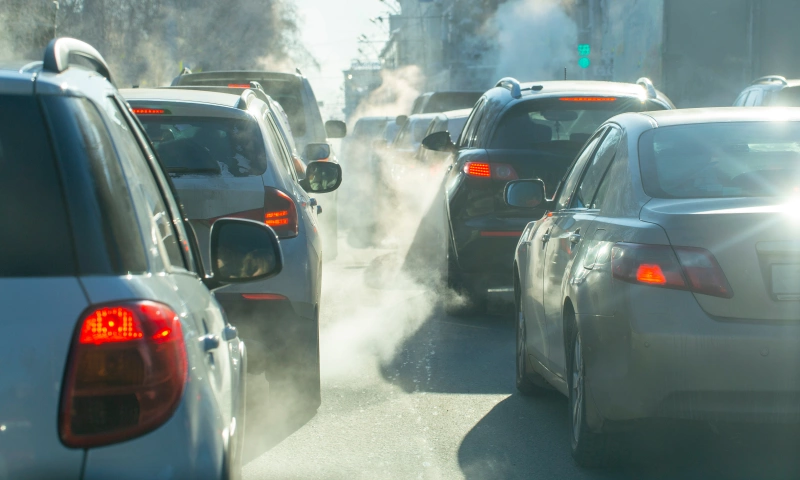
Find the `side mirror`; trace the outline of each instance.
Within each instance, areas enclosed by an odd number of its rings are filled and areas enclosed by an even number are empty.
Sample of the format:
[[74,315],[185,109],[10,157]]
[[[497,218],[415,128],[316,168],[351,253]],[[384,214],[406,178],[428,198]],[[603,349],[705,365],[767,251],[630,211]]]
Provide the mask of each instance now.
[[395,122],[398,126],[402,127],[403,126],[408,122],[409,118],[408,116],[404,115],[399,115],[401,116],[397,116]]
[[456,147],[451,140],[450,135],[447,131],[439,131],[431,134],[424,138],[422,142],[423,147],[430,150],[448,152],[456,151]]
[[345,123],[341,121],[335,120],[330,120],[325,123],[326,134],[328,138],[344,138],[347,133],[347,127]]
[[327,193],[335,190],[341,185],[342,179],[342,171],[341,167],[338,163],[314,161],[308,164],[306,168],[306,176],[300,183],[305,190],[310,193]]
[[210,233],[210,254],[212,275],[203,280],[210,290],[227,284],[251,282],[272,277],[280,273],[283,267],[282,251],[276,234],[270,227],[263,223],[250,220],[227,218],[214,221]]
[[506,204],[512,207],[530,209],[541,207],[546,203],[545,192],[545,185],[543,181],[539,179],[528,179],[524,180],[517,180],[507,183],[504,190],[504,199]]
[[304,149],[303,158],[308,162],[322,160],[326,160],[330,158],[331,152],[331,148],[329,144],[325,143],[308,143]]

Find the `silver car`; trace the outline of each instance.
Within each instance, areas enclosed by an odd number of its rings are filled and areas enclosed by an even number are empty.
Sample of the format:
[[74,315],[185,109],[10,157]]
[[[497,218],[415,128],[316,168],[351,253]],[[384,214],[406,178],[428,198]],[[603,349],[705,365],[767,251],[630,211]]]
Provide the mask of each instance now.
[[[0,380],[0,478],[65,479],[152,478],[230,479],[239,477],[243,435],[246,356],[244,345],[209,290],[223,285],[266,278],[280,271],[282,263],[278,240],[266,225],[241,219],[221,219],[210,232],[212,275],[205,275],[192,230],[180,210],[168,178],[154,157],[142,129],[113,85],[107,65],[94,48],[76,40],[63,38],[50,42],[43,60],[0,70],[0,226],[0,302],[3,306],[3,334],[0,338],[0,363],[5,371]],[[80,57],[77,69],[69,63]]]
[[629,113],[613,117],[598,129],[579,154],[551,200],[546,200],[541,180],[519,180],[506,185],[505,196],[508,205],[545,215],[525,228],[517,247],[513,268],[517,311],[517,387],[524,394],[535,394],[549,384],[570,398],[572,453],[578,463],[590,466],[614,461],[620,444],[615,433],[648,419],[757,422],[798,424],[800,413],[800,242],[800,111],[789,109],[740,108]]
[[319,312],[321,287],[322,247],[319,231],[317,200],[310,195],[334,191],[341,184],[341,167],[334,162],[309,162],[304,180],[298,177],[289,148],[281,136],[275,113],[248,88],[240,96],[196,90],[170,89],[133,89],[121,91],[138,115],[179,193],[181,201],[202,245],[208,245],[211,226],[220,216],[245,218],[269,224],[280,237],[286,266],[280,278],[227,287],[214,294],[249,345],[251,371],[266,371],[268,380],[278,386],[284,384],[298,390],[311,408],[316,409],[320,402],[319,359]]

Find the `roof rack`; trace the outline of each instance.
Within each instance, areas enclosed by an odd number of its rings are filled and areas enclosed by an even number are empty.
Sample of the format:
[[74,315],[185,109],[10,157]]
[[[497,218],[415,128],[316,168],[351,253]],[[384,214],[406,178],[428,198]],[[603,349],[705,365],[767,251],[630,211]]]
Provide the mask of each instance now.
[[768,76],[764,76],[757,79],[752,82],[751,85],[766,83],[770,83],[777,82],[783,85],[787,85],[788,83],[785,77],[776,75],[770,75]]
[[113,83],[108,65],[98,51],[88,43],[72,38],[63,37],[51,40],[46,48],[43,61],[43,70],[55,73],[60,73],[68,69],[71,65],[70,60],[78,57],[85,61],[78,64],[83,67],[89,67],[106,78],[109,82]]
[[506,77],[497,82],[496,87],[504,88],[508,89],[511,93],[512,98],[516,99],[521,98],[521,87],[519,81],[514,78],[510,77]]
[[645,77],[640,77],[636,82],[636,84],[642,86],[646,91],[649,98],[656,98],[657,94],[656,90],[652,82],[649,78]]
[[257,98],[256,94],[250,89],[245,89],[242,93],[235,107],[241,110],[248,110],[249,104],[252,100]]

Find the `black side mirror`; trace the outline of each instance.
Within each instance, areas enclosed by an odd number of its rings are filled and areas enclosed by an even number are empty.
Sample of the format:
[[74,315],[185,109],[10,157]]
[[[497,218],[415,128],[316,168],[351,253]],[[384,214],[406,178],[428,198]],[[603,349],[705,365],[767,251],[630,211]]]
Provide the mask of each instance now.
[[409,118],[408,116],[404,115],[399,115],[401,116],[397,116],[395,122],[398,126],[402,127],[403,126],[408,122]]
[[257,281],[272,277],[281,272],[283,265],[282,251],[276,234],[270,227],[263,223],[245,219],[224,218],[214,221],[210,233],[210,254],[212,275],[203,280],[210,290],[227,284]]
[[342,171],[341,166],[337,163],[322,161],[315,161],[308,164],[306,168],[306,177],[299,183],[308,193],[327,193],[335,190],[341,185],[342,179]]
[[448,152],[452,152],[456,150],[456,147],[451,140],[449,132],[445,131],[439,131],[431,134],[424,138],[422,142],[423,147],[430,150]]
[[539,179],[528,179],[524,180],[517,180],[507,183],[504,190],[504,199],[506,204],[513,207],[530,209],[543,207],[546,202],[545,191],[545,185],[543,181]]
[[325,123],[326,134],[328,138],[344,138],[347,133],[347,127],[345,123],[341,121],[335,120],[330,120]]
[[330,157],[331,153],[331,148],[329,144],[325,143],[310,143],[305,146],[303,156],[304,160],[308,162],[320,160],[326,160]]

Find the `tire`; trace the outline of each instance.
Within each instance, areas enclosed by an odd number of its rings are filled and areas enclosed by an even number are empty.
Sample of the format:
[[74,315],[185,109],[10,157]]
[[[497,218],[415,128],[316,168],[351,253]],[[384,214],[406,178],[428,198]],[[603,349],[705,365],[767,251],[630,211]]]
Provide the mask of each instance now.
[[619,463],[622,450],[619,443],[619,439],[604,433],[590,431],[586,422],[586,406],[585,373],[581,337],[574,320],[574,313],[569,312],[572,316],[568,368],[570,429],[571,447],[572,457],[579,466],[586,468],[609,467]]
[[537,373],[529,371],[528,364],[528,357],[526,341],[527,336],[524,315],[518,302],[516,308],[516,382],[515,380],[517,390],[524,396],[538,396],[550,390],[547,386],[546,380]]

